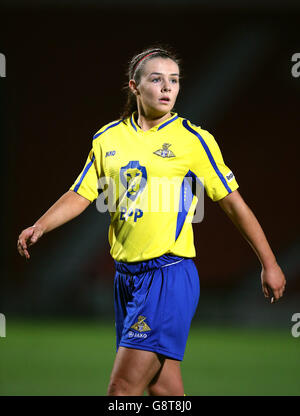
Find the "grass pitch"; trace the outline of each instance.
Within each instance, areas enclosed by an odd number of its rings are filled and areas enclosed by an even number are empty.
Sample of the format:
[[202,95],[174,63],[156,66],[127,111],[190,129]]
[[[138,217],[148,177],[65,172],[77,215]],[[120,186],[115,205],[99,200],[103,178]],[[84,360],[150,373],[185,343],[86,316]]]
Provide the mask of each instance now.
[[[0,394],[12,396],[67,395],[73,396],[96,395],[105,395],[115,355],[115,344],[114,323],[50,321],[7,321],[6,338],[0,338]],[[228,395],[300,395],[300,338],[293,338],[289,329],[285,331],[244,329],[228,327],[203,327],[194,324],[191,330],[182,367],[184,384],[187,395],[203,396]]]

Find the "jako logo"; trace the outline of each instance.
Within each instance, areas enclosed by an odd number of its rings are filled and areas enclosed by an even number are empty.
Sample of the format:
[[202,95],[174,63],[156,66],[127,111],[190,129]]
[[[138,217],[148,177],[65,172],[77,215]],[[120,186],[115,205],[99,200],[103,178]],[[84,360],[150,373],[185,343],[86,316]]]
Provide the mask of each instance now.
[[296,337],[300,337],[300,313],[294,313],[291,319],[293,322],[297,322],[292,326],[291,332],[293,337],[298,338]]
[[0,53],[0,77],[6,77],[6,59],[4,54]]
[[300,75],[300,53],[294,53],[291,59],[292,62],[296,62],[292,67],[291,71],[292,75],[294,78],[298,78]]
[[113,156],[117,153],[116,152],[115,150],[111,151],[107,151],[105,157],[112,156]]
[[0,337],[6,337],[6,319],[4,314],[0,313]]
[[128,337],[131,338],[135,337],[136,338],[142,338],[144,339],[148,337],[148,335],[144,333],[134,333],[133,331],[129,331],[128,333]]

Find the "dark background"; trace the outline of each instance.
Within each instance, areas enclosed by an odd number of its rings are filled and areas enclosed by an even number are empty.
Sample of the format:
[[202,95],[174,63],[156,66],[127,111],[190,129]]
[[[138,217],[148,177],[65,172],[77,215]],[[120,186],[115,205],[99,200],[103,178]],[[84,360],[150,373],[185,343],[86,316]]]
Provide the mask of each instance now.
[[299,228],[299,117],[300,77],[292,77],[292,55],[300,52],[299,35],[300,9],[296,2],[242,2],[205,2],[98,2],[6,2],[0,7],[0,52],[6,56],[6,78],[0,78],[0,117],[2,196],[2,246],[0,310],[7,317],[84,317],[113,320],[113,283],[114,267],[107,240],[109,215],[99,215],[94,203],[79,217],[45,236],[31,250],[31,258],[29,262],[17,255],[16,244],[19,233],[32,224],[71,186],[82,169],[91,146],[92,135],[103,125],[118,118],[125,100],[122,89],[126,81],[127,63],[133,54],[156,42],[167,43],[176,49],[183,62],[182,88],[176,107],[179,114],[211,132],[219,143],[226,163],[233,171],[240,186],[240,192],[259,220],[287,278],[286,296],[276,305],[269,305],[262,295],[260,283],[260,265],[254,253],[216,203],[206,198],[204,222],[194,225],[197,256],[196,260],[201,282],[201,297],[195,319],[199,321],[261,326],[291,326],[291,315],[300,309]]

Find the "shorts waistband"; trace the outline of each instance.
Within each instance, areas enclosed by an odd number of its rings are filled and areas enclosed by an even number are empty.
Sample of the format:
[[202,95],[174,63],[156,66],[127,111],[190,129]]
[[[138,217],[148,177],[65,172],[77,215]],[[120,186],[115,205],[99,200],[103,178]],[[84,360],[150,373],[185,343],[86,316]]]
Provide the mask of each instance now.
[[116,270],[121,273],[132,274],[134,275],[163,267],[169,266],[180,262],[185,259],[184,257],[176,256],[172,254],[164,254],[162,256],[144,261],[138,262],[133,262],[131,263],[114,261],[115,263]]

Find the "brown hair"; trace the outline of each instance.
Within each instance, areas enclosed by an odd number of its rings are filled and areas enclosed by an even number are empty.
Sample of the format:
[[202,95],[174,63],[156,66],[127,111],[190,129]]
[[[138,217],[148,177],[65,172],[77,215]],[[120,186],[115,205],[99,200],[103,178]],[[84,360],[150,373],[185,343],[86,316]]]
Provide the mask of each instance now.
[[[138,85],[141,79],[142,70],[146,62],[154,58],[158,58],[159,57],[167,59],[168,58],[172,60],[180,67],[180,61],[173,50],[169,47],[156,46],[148,48],[141,52],[133,56],[129,63],[127,72],[128,80],[134,79],[137,85]],[[136,111],[137,107],[136,98],[129,87],[127,82],[124,88],[127,92],[127,100],[123,110],[120,117],[123,120],[131,116],[132,112]]]

